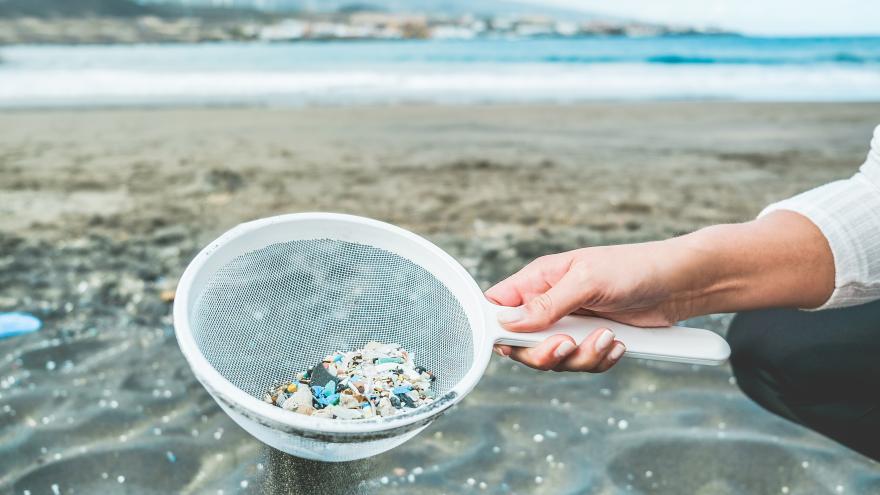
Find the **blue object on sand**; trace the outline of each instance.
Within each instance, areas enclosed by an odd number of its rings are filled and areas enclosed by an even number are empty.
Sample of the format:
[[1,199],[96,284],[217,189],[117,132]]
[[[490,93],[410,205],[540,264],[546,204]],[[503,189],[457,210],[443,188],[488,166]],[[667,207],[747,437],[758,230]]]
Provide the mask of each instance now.
[[393,388],[393,392],[395,395],[404,394],[405,394],[412,390],[412,387],[406,385],[404,386],[397,386]]
[[31,333],[40,329],[42,325],[42,321],[30,313],[20,312],[0,312],[0,339]]

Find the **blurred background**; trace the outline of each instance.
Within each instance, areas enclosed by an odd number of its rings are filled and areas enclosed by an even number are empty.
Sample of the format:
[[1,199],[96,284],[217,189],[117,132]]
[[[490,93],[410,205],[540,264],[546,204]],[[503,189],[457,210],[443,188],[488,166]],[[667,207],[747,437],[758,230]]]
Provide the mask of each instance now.
[[[194,379],[175,342],[170,313],[178,276],[200,247],[241,221],[283,213],[320,210],[355,213],[389,221],[424,235],[458,258],[486,289],[539,255],[591,245],[643,241],[678,235],[715,223],[749,220],[767,203],[854,172],[866,155],[872,130],[880,121],[880,3],[870,0],[644,1],[284,0],[0,0],[0,312],[27,312],[42,323],[39,329],[0,328],[0,494],[149,493],[537,493],[864,494],[880,492],[878,464],[760,409],[741,394],[729,370],[627,360],[605,375],[539,373],[494,356],[486,377],[466,400],[409,443],[369,460],[334,465],[303,461],[268,449],[231,422]],[[732,315],[714,315],[687,322],[723,333]]]

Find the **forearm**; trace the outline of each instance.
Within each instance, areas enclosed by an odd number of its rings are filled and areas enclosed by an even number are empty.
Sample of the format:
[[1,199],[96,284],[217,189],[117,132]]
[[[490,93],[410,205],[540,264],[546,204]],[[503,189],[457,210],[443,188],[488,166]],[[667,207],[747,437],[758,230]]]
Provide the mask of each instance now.
[[674,274],[670,272],[672,292],[687,316],[773,307],[815,308],[822,305],[831,295],[835,286],[834,258],[827,240],[819,229],[806,217],[787,211],[777,211],[752,222],[709,227],[685,236],[665,241],[675,254],[680,271]]

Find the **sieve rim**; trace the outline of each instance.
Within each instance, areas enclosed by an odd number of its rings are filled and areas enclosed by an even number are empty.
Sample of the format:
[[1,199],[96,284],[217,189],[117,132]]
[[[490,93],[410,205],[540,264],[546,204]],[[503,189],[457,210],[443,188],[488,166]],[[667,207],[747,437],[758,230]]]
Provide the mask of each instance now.
[[[349,214],[324,212],[306,212],[273,216],[239,224],[205,246],[189,264],[182,275],[176,291],[173,312],[173,323],[178,344],[194,375],[214,399],[244,410],[252,420],[266,419],[269,423],[282,424],[287,430],[358,436],[399,429],[407,431],[419,425],[426,424],[458,402],[473,389],[484,373],[491,356],[491,349],[486,343],[485,311],[484,296],[475,280],[457,260],[425,238],[400,227],[385,222]],[[189,320],[190,296],[195,280],[215,252],[230,242],[271,226],[306,221],[346,222],[369,227],[403,238],[416,244],[451,270],[467,289],[469,294],[449,290],[461,301],[463,297],[477,298],[476,317],[468,320],[474,337],[473,364],[461,379],[435,402],[440,404],[434,407],[423,406],[408,412],[379,420],[375,419],[338,420],[302,415],[270,405],[239,388],[220,373],[203,355],[194,338]]]

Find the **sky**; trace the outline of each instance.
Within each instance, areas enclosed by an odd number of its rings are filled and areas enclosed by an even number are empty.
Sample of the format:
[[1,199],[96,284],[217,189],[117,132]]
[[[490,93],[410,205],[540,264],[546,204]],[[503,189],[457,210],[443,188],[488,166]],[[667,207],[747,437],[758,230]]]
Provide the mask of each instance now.
[[793,35],[816,34],[880,34],[880,0],[612,0],[532,0],[527,3],[556,5],[588,11],[649,21],[718,26],[750,34],[770,34]]

